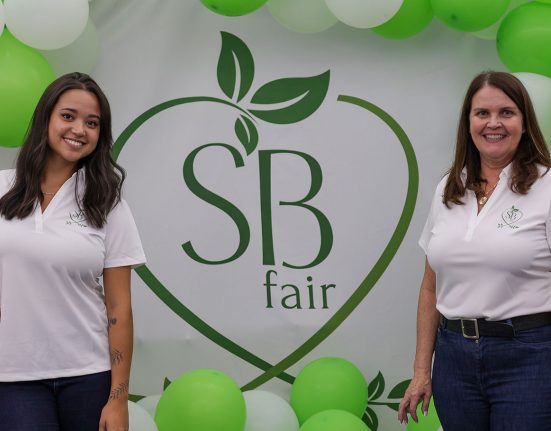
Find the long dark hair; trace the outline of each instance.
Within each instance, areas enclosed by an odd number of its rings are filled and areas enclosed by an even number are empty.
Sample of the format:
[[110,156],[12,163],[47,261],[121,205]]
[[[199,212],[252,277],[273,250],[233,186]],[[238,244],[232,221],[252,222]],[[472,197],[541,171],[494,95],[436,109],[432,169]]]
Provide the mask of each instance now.
[[38,202],[42,202],[41,181],[49,152],[48,133],[49,122],[52,111],[58,100],[65,91],[76,89],[88,91],[96,96],[100,107],[100,123],[98,143],[93,152],[78,162],[77,168],[85,167],[85,191],[82,197],[78,193],[78,173],[75,196],[78,206],[84,213],[90,225],[97,228],[103,227],[110,211],[121,200],[121,189],[126,175],[124,169],[117,164],[110,155],[113,142],[111,127],[111,112],[107,98],[96,82],[86,74],[75,72],[61,76],[49,85],[41,97],[34,112],[26,138],[17,158],[15,180],[12,187],[0,200],[0,215],[9,220],[16,218],[23,219],[31,214]]
[[[490,71],[477,75],[471,83],[465,96],[459,120],[454,160],[450,169],[443,196],[443,203],[450,208],[450,203],[462,205],[461,199],[467,189],[478,191],[483,183],[487,181],[481,177],[480,153],[475,146],[469,131],[470,121],[469,117],[473,98],[478,91],[485,86],[490,86],[500,89],[514,102],[521,112],[525,131],[522,135],[517,149],[513,157],[510,187],[512,191],[521,194],[526,194],[539,176],[538,165],[551,168],[551,158],[542,133],[537,121],[533,106],[527,91],[519,79],[510,73]],[[465,183],[461,177],[464,167],[467,175]]]

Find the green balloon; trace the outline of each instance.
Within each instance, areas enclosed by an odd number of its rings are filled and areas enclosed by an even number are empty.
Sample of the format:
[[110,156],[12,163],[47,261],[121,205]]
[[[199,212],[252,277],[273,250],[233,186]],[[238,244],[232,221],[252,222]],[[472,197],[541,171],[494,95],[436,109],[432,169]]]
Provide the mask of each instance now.
[[241,16],[253,12],[265,4],[268,0],[201,0],[202,3],[213,12],[226,16]]
[[530,72],[551,77],[551,5],[538,2],[532,2],[518,7],[505,17],[497,33],[497,49],[500,59],[511,72]]
[[531,0],[511,0],[507,10],[503,16],[495,23],[489,27],[482,30],[474,33],[475,36],[486,40],[496,40],[498,30],[504,18],[514,9],[518,7],[523,4],[533,1]]
[[0,146],[7,147],[17,147],[22,145],[31,118],[37,103],[45,89],[55,78],[53,71],[43,56],[36,50],[18,41],[8,30],[4,29],[0,39]]
[[438,431],[441,427],[439,419],[437,415],[433,400],[432,398],[429,405],[428,413],[426,417],[423,415],[421,410],[422,404],[419,404],[417,408],[417,415],[420,422],[416,423],[411,419],[409,419],[407,427],[407,431]]
[[290,402],[301,424],[313,415],[319,412],[330,409],[345,410],[358,417],[362,416],[367,405],[368,391],[366,380],[359,369],[349,361],[339,358],[321,358],[310,363],[303,368],[297,376],[292,386]]
[[347,411],[339,410],[327,410],[318,413],[309,418],[301,427],[299,431],[369,431],[369,429],[365,423],[356,416]]
[[403,4],[395,15],[388,21],[379,26],[372,28],[374,32],[384,37],[394,39],[402,39],[407,38],[416,34],[423,30],[431,21],[434,15],[431,5],[431,0],[404,0]]
[[245,400],[238,386],[233,380],[223,373],[215,370],[207,369],[199,369],[182,374],[169,385],[161,396],[156,409],[155,420],[159,431],[189,430],[198,431],[244,431],[246,416]]
[[473,32],[481,30],[497,22],[501,16],[505,13],[509,4],[510,0],[431,0],[432,7],[435,15],[446,24],[451,27],[462,31]]

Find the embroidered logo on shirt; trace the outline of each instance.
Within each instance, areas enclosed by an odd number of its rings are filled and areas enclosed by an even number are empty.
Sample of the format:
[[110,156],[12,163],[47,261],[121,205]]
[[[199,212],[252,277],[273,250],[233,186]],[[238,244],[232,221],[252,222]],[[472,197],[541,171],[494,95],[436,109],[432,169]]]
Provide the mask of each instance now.
[[66,221],[66,225],[70,225],[75,224],[79,226],[80,227],[87,227],[85,213],[81,210],[69,213],[69,220]]
[[502,228],[507,226],[512,229],[516,229],[519,227],[516,223],[523,217],[523,212],[517,208],[513,206],[507,209],[502,213],[501,217],[504,223],[498,223],[498,228]]

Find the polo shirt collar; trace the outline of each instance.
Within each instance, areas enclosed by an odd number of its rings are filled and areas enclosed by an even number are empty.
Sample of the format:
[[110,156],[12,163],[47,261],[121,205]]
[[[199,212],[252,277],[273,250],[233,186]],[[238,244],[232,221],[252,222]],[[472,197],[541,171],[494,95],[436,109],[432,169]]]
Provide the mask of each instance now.
[[[513,163],[511,162],[503,168],[500,174],[500,179],[509,177],[511,173]],[[464,166],[461,172],[461,178],[463,182],[465,182],[467,177],[467,173],[466,168]]]

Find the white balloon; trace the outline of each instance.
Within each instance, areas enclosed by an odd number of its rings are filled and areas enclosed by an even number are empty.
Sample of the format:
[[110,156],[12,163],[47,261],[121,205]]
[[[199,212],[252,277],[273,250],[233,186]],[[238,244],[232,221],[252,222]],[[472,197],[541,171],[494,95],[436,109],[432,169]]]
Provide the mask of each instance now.
[[267,4],[268,9],[272,16],[282,25],[293,31],[304,33],[314,33],[323,31],[331,27],[338,21],[328,8],[324,0],[270,0]]
[[139,405],[147,411],[150,415],[150,416],[154,418],[157,405],[161,396],[160,394],[157,395],[153,395],[147,396],[136,402]]
[[404,0],[325,0],[328,7],[333,14],[342,22],[350,26],[360,28],[371,28],[382,24],[391,19],[398,11],[402,5]]
[[242,393],[245,399],[247,415],[245,431],[299,431],[299,423],[295,413],[289,404],[280,397],[270,392],[259,390],[253,390]]
[[87,0],[5,0],[4,5],[7,25],[13,35],[22,42],[32,47],[45,50],[58,49],[68,45],[77,39],[84,29],[88,20],[89,12],[89,4]]
[[94,68],[99,55],[99,39],[96,28],[90,18],[83,32],[73,43],[63,48],[56,50],[45,50],[41,52],[55,72],[56,76],[60,76],[66,73],[77,71],[81,72],[90,73]]
[[129,430],[134,431],[158,431],[157,427],[153,419],[150,415],[144,408],[133,402],[129,401],[128,403],[129,419]]
[[0,35],[1,37],[4,28],[5,22],[5,13],[3,4],[0,0]]
[[537,119],[548,146],[551,148],[551,78],[537,74],[525,72],[513,73],[525,86],[529,94],[536,112]]

